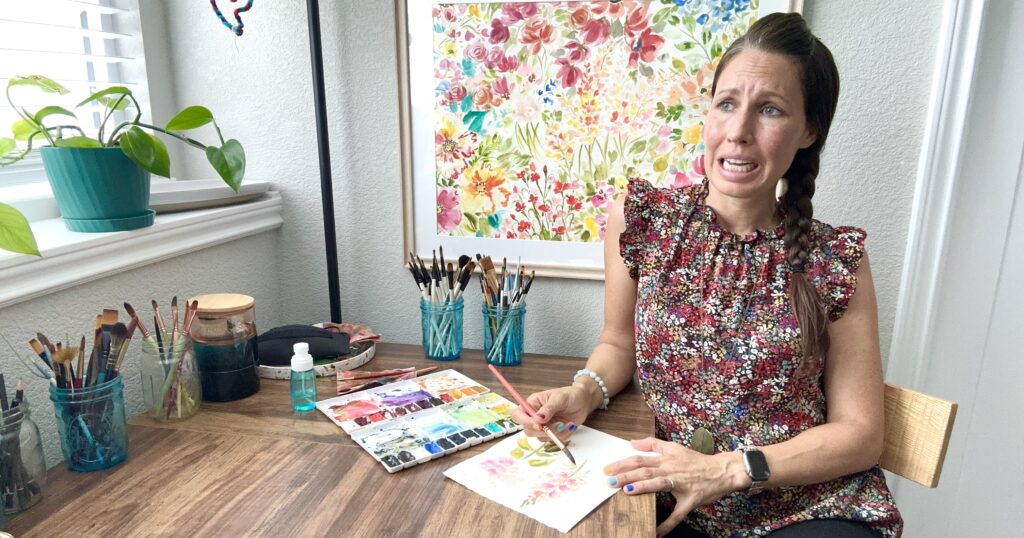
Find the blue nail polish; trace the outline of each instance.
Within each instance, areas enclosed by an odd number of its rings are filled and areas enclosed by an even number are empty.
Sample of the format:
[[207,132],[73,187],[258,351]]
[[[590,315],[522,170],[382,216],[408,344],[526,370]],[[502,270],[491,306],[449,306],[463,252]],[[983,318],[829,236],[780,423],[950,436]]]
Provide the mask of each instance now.
[[556,431],[558,432],[562,432],[564,429],[564,424],[559,422],[556,426]]
[[617,481],[615,477],[608,477],[607,480],[609,485],[611,486],[615,486],[617,485]]
[[577,427],[574,423],[570,423],[568,427],[569,431],[574,431],[578,428]]
[[634,491],[635,488],[633,484],[630,484],[626,486],[625,489],[627,492],[631,492]]

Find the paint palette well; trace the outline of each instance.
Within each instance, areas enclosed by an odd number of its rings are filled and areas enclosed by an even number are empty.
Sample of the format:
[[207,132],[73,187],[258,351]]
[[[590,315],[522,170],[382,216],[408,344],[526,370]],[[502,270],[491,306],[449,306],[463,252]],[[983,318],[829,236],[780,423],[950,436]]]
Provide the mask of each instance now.
[[392,473],[520,430],[521,426],[510,419],[514,404],[455,370],[447,370],[426,376],[317,402],[317,408],[351,435],[353,439]]

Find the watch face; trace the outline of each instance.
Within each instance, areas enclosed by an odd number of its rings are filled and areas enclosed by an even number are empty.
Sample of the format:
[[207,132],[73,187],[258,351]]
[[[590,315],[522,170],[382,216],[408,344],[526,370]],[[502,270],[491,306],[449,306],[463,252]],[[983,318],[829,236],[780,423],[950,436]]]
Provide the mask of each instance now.
[[770,476],[769,468],[765,456],[761,451],[755,450],[748,450],[743,453],[746,467],[748,474],[754,482],[763,482],[768,480]]

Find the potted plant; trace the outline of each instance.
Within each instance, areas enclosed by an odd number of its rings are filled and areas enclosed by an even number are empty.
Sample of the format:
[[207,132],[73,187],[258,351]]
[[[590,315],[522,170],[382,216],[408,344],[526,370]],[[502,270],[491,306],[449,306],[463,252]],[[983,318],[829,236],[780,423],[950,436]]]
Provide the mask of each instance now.
[[[92,94],[77,104],[75,108],[94,103],[101,105],[103,118],[95,137],[90,137],[74,122],[54,121],[77,117],[71,110],[56,105],[46,106],[33,113],[15,105],[11,98],[11,88],[22,86],[62,95],[70,93],[63,85],[45,77],[33,75],[27,77],[17,76],[10,78],[7,85],[7,99],[20,118],[11,128],[13,138],[0,137],[0,166],[9,165],[25,157],[35,144],[45,143],[40,152],[59,210],[69,230],[84,232],[101,232],[133,229],[148,226],[153,223],[153,211],[148,208],[150,173],[169,177],[170,163],[165,143],[146,130],[163,133],[205,153],[207,159],[226,184],[236,192],[244,176],[245,156],[242,145],[235,139],[225,140],[211,112],[203,106],[191,106],[178,113],[162,128],[142,122],[140,107],[129,88],[114,86]],[[203,144],[181,133],[212,124],[220,141],[220,146]],[[134,107],[134,117],[107,130],[113,112],[127,110]]]

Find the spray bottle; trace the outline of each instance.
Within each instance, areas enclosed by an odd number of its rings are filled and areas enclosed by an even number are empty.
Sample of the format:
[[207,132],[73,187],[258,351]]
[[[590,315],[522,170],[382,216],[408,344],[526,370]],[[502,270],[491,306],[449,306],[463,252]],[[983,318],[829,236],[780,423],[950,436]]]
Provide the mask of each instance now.
[[294,354],[291,359],[291,366],[290,387],[292,406],[295,411],[309,411],[315,409],[315,403],[317,399],[316,388],[316,374],[313,368],[313,357],[308,353],[309,343],[301,342],[293,345]]

